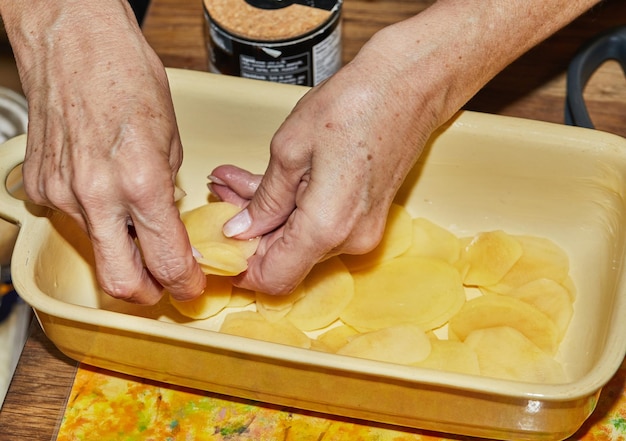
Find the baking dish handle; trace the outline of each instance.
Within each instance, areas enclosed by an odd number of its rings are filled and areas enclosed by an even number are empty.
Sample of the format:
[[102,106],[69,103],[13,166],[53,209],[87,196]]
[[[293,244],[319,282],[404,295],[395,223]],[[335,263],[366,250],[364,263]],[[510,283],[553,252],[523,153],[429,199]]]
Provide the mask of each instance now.
[[0,177],[2,185],[0,185],[0,217],[8,221],[19,225],[25,220],[28,214],[27,202],[17,198],[12,195],[7,187],[7,181],[12,171],[23,162],[25,153],[26,139],[26,135],[21,135],[6,141],[0,145]]
[[617,60],[626,74],[626,26],[620,26],[600,35],[581,48],[572,60],[568,68],[565,110],[565,124],[589,128],[594,128],[583,98],[583,92],[587,83],[595,71],[605,62],[609,60]]

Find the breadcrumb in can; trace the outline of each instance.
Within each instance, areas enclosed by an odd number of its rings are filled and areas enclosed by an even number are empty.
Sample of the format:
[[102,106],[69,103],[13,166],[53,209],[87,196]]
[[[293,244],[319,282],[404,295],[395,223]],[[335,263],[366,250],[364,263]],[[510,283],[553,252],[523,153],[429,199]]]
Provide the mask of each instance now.
[[282,83],[310,86],[317,85],[335,73],[341,66],[341,12],[342,0],[204,0],[205,35],[209,59],[209,68],[211,72]]

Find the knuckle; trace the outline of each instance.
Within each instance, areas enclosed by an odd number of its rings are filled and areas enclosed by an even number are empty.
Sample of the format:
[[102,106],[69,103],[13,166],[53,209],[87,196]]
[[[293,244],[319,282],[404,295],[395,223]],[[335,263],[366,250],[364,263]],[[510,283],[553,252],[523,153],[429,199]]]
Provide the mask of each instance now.
[[369,252],[378,246],[382,239],[384,232],[384,223],[374,219],[371,220],[367,219],[359,222],[351,226],[346,224],[344,229],[340,231],[343,236],[343,242],[340,244],[342,252],[352,254],[364,254]]
[[136,298],[137,291],[130,282],[118,281],[113,281],[101,278],[99,283],[104,292],[116,299],[121,300],[133,302]]
[[179,259],[169,260],[166,262],[161,262],[156,268],[149,270],[155,278],[165,285],[172,286],[178,285],[189,278],[192,274],[191,268],[186,265]]
[[283,209],[284,201],[281,201],[280,199],[273,196],[273,192],[268,191],[264,191],[264,189],[260,189],[256,194],[254,201],[254,207],[249,207],[258,213],[262,213],[265,215],[271,215],[275,216],[276,214],[283,215]]

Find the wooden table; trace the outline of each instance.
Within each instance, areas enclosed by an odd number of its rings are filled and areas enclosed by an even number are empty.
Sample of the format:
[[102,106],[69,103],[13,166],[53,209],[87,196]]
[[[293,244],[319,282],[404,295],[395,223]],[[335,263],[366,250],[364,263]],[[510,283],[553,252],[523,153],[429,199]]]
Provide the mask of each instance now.
[[[565,71],[569,61],[583,43],[597,34],[626,22],[626,3],[622,0],[606,0],[600,5],[515,62],[492,81],[467,105],[466,109],[562,123],[565,91]],[[74,376],[77,364],[60,353],[45,336],[35,321],[0,415],[0,438],[4,441],[51,440],[59,423]],[[207,69],[207,58],[204,44],[201,0],[153,0],[144,23],[144,33],[166,66],[202,70]],[[344,62],[349,61],[373,33],[385,26],[419,12],[433,1],[411,0],[345,0],[343,11],[343,28]],[[598,129],[626,136],[626,82],[622,71],[616,63],[610,62],[594,75],[585,93],[590,112]]]

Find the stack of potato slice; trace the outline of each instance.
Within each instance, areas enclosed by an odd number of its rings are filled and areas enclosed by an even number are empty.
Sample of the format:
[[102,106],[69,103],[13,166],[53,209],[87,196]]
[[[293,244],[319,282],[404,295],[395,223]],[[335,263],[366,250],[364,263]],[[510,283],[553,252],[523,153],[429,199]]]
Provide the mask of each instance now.
[[[459,237],[424,218],[412,218],[403,206],[392,204],[383,238],[375,249],[362,256],[343,255],[318,263],[293,293],[283,297],[250,292],[233,287],[224,275],[234,275],[246,269],[247,260],[255,251],[258,241],[239,241],[225,238],[221,232],[222,224],[239,210],[225,202],[208,204],[182,215],[192,243],[200,253],[198,260],[207,274],[208,288],[200,298],[190,302],[170,301],[182,314],[195,319],[207,318],[230,308],[221,327],[221,332],[305,348],[380,361],[522,381],[560,384],[568,379],[555,356],[573,315],[574,289],[569,274],[569,257],[551,240],[534,236],[512,235],[500,230],[480,232],[471,237]],[[254,308],[240,309],[254,304]]]

